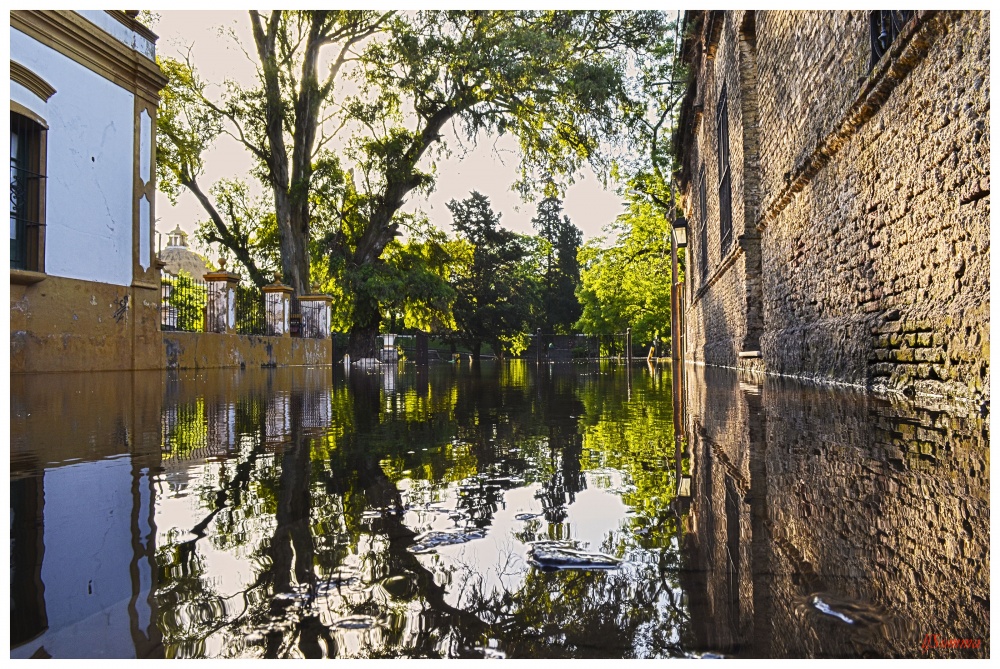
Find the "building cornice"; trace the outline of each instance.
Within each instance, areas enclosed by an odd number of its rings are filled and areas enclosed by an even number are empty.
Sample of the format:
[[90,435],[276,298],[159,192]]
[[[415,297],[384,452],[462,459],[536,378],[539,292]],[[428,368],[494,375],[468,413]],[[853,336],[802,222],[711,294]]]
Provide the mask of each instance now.
[[106,13],[123,25],[127,28],[134,31],[142,37],[155,44],[159,37],[154,32],[131,16],[128,12],[120,10],[106,10]]
[[111,37],[87,19],[71,11],[14,10],[10,12],[10,26],[60,53],[97,74],[141,97],[155,103],[159,101],[159,92],[167,83],[155,62]]

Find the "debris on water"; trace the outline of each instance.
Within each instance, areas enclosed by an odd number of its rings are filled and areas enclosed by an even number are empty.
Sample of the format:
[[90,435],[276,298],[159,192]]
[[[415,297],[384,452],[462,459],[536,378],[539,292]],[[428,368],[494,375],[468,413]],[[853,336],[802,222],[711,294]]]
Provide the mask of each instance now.
[[545,540],[532,543],[528,550],[528,561],[536,567],[547,570],[556,569],[615,569],[622,563],[618,559],[602,553],[580,550],[574,542]]
[[532,519],[539,517],[543,515],[542,513],[519,513],[514,516],[515,520],[524,521]]
[[419,554],[432,552],[437,548],[441,546],[460,544],[485,537],[485,532],[481,530],[469,530],[465,531],[430,531],[416,538],[416,543],[407,549],[410,553]]
[[817,592],[808,596],[806,610],[815,611],[849,625],[860,627],[874,627],[884,625],[890,620],[890,616],[872,604],[852,599],[842,597],[830,592]]
[[407,600],[412,598],[417,593],[417,587],[413,579],[402,575],[387,577],[381,583],[382,588],[390,595],[397,600]]
[[854,624],[855,622],[852,618],[832,608],[818,596],[814,596],[812,599],[812,603],[815,608],[822,613],[838,618],[848,624]]
[[369,616],[351,616],[335,621],[332,625],[332,627],[344,629],[368,629],[375,626],[376,622],[375,619]]

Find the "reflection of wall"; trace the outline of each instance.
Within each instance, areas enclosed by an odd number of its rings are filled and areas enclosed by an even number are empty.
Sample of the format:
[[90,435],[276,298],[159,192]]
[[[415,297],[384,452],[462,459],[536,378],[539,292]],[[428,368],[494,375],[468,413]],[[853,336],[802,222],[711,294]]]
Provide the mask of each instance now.
[[159,465],[160,400],[163,394],[158,375],[108,374],[12,377],[12,473],[18,480],[11,488],[12,573],[35,575],[34,597],[20,597],[21,615],[32,622],[38,637],[11,650],[12,657],[46,656],[63,657],[99,656],[128,657],[155,655],[160,642],[150,600],[155,585],[153,509],[155,494],[150,471]]
[[[745,656],[842,656],[868,653],[878,656],[919,655],[923,634],[989,640],[989,596],[988,429],[983,419],[891,403],[860,394],[792,384],[768,377],[760,387],[738,381],[735,372],[689,368],[687,433],[693,454],[692,531],[686,538],[693,646]],[[889,627],[851,628],[808,605],[808,596],[817,593],[861,621],[868,614],[887,618]],[[966,650],[967,657],[983,655]]]

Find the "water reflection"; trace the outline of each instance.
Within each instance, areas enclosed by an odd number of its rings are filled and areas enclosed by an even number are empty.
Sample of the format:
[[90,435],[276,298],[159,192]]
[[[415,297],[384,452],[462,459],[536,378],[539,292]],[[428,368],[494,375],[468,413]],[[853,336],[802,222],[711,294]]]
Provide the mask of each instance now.
[[981,650],[941,651],[930,656],[988,657],[989,629],[989,518],[988,423],[983,417],[881,400],[855,392],[816,387],[774,379],[739,378],[731,372],[696,367],[687,374],[686,404],[693,482],[684,553],[688,561],[684,584],[691,603],[691,623],[685,643],[691,649],[748,657],[921,657],[924,635],[982,640]]
[[[763,656],[918,655],[921,633],[988,639],[988,433],[982,420],[891,405],[840,392],[738,382],[734,375],[692,370],[685,386],[684,432],[674,435],[674,404],[669,369],[569,364],[538,366],[516,362],[472,368],[447,364],[386,370],[300,369],[12,377],[11,474],[12,657],[654,657],[714,654]],[[539,546],[608,555],[621,563],[552,571],[536,559]]]

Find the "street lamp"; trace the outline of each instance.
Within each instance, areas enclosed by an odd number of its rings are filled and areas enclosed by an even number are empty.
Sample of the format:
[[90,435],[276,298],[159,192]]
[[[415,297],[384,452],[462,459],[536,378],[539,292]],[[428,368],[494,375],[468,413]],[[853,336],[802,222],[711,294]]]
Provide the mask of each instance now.
[[675,247],[678,248],[685,248],[687,245],[687,222],[685,218],[681,217],[676,220],[673,225],[673,232]]

